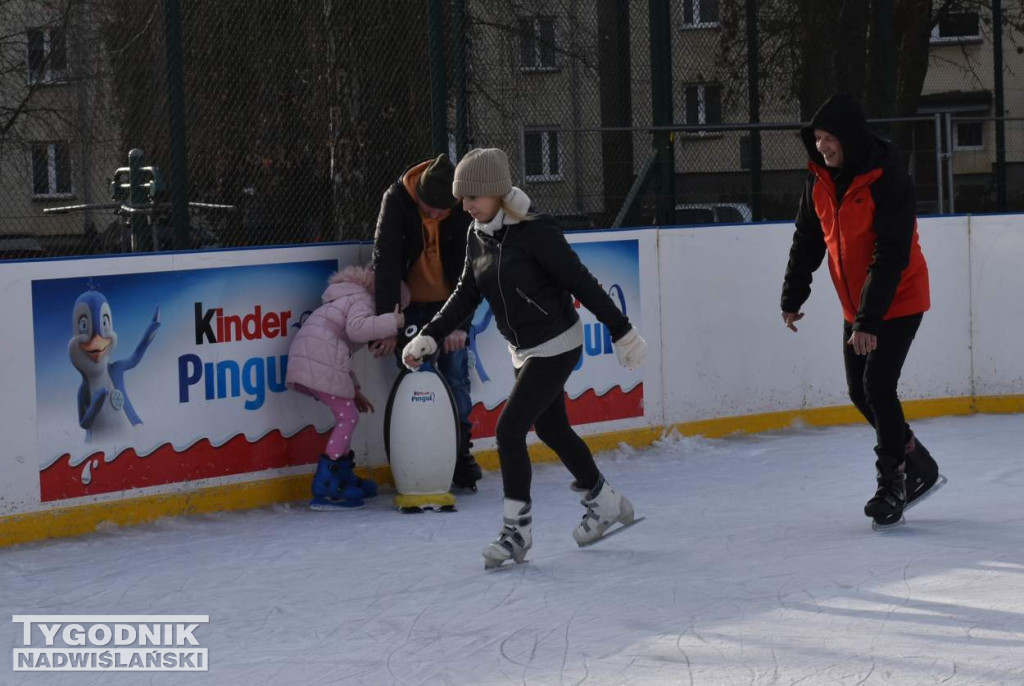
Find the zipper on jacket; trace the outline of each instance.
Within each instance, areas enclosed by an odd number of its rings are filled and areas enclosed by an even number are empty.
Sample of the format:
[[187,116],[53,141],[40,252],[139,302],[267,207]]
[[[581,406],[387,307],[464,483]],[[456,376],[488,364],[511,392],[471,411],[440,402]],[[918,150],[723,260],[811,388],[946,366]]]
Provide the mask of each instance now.
[[537,309],[541,312],[546,316],[550,316],[549,313],[533,300],[518,287],[516,287],[516,292],[528,303]]
[[503,252],[503,240],[499,244],[499,253],[497,269],[497,280],[499,292],[505,311],[506,324],[516,340],[515,347],[520,347],[518,335],[514,328],[512,326],[509,317],[509,310],[507,302],[505,298],[501,282],[500,274]]

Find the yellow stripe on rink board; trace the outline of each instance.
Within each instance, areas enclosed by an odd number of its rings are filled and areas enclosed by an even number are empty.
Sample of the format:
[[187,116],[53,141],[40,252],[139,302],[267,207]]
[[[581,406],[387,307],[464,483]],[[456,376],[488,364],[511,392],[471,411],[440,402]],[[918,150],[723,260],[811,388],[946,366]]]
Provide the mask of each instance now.
[[427,495],[421,494],[416,495],[396,494],[393,500],[396,507],[400,509],[405,508],[420,508],[453,507],[456,505],[456,498],[451,492],[432,494]]
[[59,508],[37,512],[0,517],[0,546],[56,537],[73,536],[95,531],[99,526],[123,526],[147,523],[164,517],[254,508],[273,503],[298,500],[308,494],[310,479],[309,475],[298,475],[257,481],[208,487],[185,493],[170,493]]
[[[622,443],[637,448],[649,446],[672,430],[684,436],[703,436],[709,438],[718,438],[734,434],[758,433],[802,426],[830,426],[861,423],[865,420],[854,407],[850,405],[807,409],[717,418],[680,423],[666,427],[649,427],[585,436],[586,442],[594,452],[616,449]],[[1024,412],[1024,396],[993,396],[975,399],[965,397],[903,401],[903,408],[908,419],[921,419],[931,417],[972,414],[976,412],[993,413],[1009,413]],[[546,446],[538,443],[530,446],[531,459],[535,462],[558,461],[555,453]],[[494,470],[498,468],[497,450],[487,450],[474,453],[482,468]]]
[[1003,395],[999,396],[983,396],[974,398],[974,412],[988,414],[1007,414],[1024,413],[1024,395]]
[[[163,517],[247,509],[283,502],[300,501],[309,497],[310,475],[296,475],[249,482],[212,486],[185,493],[169,493],[67,507],[22,514],[0,516],[0,547],[31,541],[90,533],[102,525],[125,526],[150,522]],[[614,450],[624,443],[633,448],[649,446],[671,431],[688,436],[699,435],[714,438],[740,433],[756,433],[791,428],[795,426],[827,426],[862,422],[864,418],[851,406],[837,406],[709,419],[676,424],[665,427],[646,427],[586,436],[585,440],[594,452]],[[952,415],[1024,413],[1024,395],[965,397],[903,401],[903,407],[909,420]],[[556,462],[557,456],[543,444],[530,445],[531,460],[535,462]],[[474,453],[483,469],[498,470],[497,450],[485,450]],[[389,467],[356,470],[363,476],[370,476],[380,483],[393,484]]]

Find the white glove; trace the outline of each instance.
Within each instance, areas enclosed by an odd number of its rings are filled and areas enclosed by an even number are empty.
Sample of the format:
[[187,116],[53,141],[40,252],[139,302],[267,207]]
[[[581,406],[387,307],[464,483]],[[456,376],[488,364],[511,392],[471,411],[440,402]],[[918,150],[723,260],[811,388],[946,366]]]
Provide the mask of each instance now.
[[420,334],[412,339],[404,348],[402,354],[403,362],[409,369],[414,370],[418,369],[422,362],[423,358],[431,355],[437,351],[437,342],[431,337]]
[[616,354],[617,358],[620,364],[630,369],[634,369],[642,365],[646,356],[647,346],[646,341],[642,338],[637,330],[633,327],[623,336],[612,344]]

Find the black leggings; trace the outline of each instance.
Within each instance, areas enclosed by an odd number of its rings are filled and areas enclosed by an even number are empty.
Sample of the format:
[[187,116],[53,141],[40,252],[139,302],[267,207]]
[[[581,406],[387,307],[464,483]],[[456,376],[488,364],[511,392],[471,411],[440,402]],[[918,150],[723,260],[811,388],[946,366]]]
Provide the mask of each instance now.
[[909,349],[923,318],[923,313],[882,321],[877,334],[877,348],[865,356],[856,354],[852,346],[846,343],[852,334],[852,325],[844,322],[844,359],[849,395],[853,403],[875,429],[877,443],[875,450],[881,463],[891,470],[903,462],[905,449],[910,433],[897,392],[897,386]]
[[581,357],[582,347],[567,352],[553,357],[531,357],[515,373],[515,381],[496,426],[496,440],[500,463],[505,497],[529,502],[532,471],[526,440],[530,427],[534,426],[537,436],[555,452],[579,484],[588,490],[597,485],[600,475],[589,448],[570,426],[566,410],[564,385]]

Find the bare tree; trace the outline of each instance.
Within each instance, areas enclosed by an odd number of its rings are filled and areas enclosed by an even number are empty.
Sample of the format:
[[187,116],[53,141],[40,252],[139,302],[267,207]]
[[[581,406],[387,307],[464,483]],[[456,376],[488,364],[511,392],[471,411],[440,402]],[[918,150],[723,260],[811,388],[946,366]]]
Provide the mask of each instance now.
[[63,112],[38,97],[39,93],[54,83],[68,80],[66,42],[69,19],[75,0],[65,0],[54,5],[16,0],[0,0],[0,151],[3,145],[22,141],[20,133],[28,121],[48,121],[60,118]]
[[[870,114],[877,116],[908,116],[916,113],[928,68],[932,30],[941,20],[952,15],[973,12],[980,14],[984,35],[991,33],[991,0],[886,0],[891,7],[891,45],[883,45],[879,22],[881,2],[877,0],[773,0],[759,3],[759,69],[762,99],[797,99],[802,119],[808,120],[818,105],[832,93],[845,92],[861,99]],[[744,3],[740,0],[722,0],[723,36],[720,63],[734,84],[744,83],[746,64],[745,42],[740,39],[744,30]],[[1024,7],[1018,2],[1004,10],[1004,28],[1021,30]],[[886,78],[893,78],[895,101],[890,102],[883,84]]]
[[[355,0],[324,0],[316,3],[252,0],[241,13],[233,3],[183,2],[187,135],[191,196],[239,204],[245,208],[224,242],[246,244],[368,238],[372,236],[381,192],[409,165],[430,156],[430,97],[424,4],[390,0],[369,3]],[[108,35],[126,147],[143,147],[153,164],[164,165],[169,144],[166,121],[165,56],[162,15],[154,5],[137,0],[109,0],[120,6]],[[122,46],[124,36],[136,37],[130,50]]]
[[326,65],[328,70],[331,120],[330,127],[335,214],[340,236],[346,239],[365,239],[373,236],[382,192],[408,167],[431,156],[430,73],[428,59],[425,3],[390,0],[368,3],[352,0],[325,0],[323,18],[328,46]]

